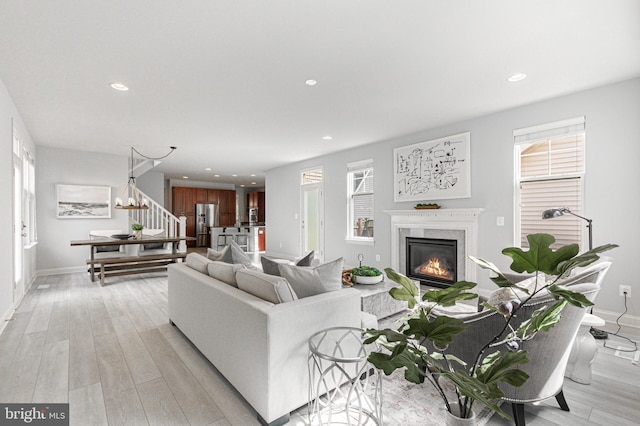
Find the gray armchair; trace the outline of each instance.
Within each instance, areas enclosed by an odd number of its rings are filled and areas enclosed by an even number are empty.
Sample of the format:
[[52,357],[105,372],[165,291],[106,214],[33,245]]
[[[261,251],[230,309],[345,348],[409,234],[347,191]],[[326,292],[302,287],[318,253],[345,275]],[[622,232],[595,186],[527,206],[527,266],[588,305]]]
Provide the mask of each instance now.
[[[530,362],[520,367],[530,376],[523,386],[517,387],[502,384],[501,389],[504,393],[503,401],[511,402],[516,426],[524,426],[524,404],[543,400],[554,396],[562,409],[569,412],[569,408],[562,393],[562,388],[565,370],[575,336],[586,309],[568,305],[563,309],[561,321],[548,331],[538,333],[535,338],[522,344],[521,348],[527,350]],[[503,329],[505,320],[503,316],[493,311],[487,310],[469,316],[464,319],[466,330],[451,343],[448,351],[469,364],[473,363],[480,349]],[[529,318],[534,310],[553,303],[554,299],[548,295],[533,299],[519,310],[520,321],[515,317],[512,323],[515,329],[523,319]],[[572,290],[583,294],[592,302],[598,293],[599,286],[591,282],[572,285]],[[485,354],[490,354],[493,350],[489,348]]]

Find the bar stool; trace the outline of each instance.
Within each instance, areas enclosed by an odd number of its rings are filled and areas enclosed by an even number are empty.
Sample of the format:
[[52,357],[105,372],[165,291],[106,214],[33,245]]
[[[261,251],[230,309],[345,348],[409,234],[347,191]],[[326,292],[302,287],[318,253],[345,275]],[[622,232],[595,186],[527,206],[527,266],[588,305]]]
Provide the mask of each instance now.
[[248,246],[249,234],[245,232],[239,231],[238,233],[234,235],[236,243],[242,248],[245,252],[248,251]]
[[229,243],[236,238],[234,238],[237,230],[234,228],[223,228],[223,232],[217,235],[217,249],[220,249],[220,247],[223,247],[229,244]]

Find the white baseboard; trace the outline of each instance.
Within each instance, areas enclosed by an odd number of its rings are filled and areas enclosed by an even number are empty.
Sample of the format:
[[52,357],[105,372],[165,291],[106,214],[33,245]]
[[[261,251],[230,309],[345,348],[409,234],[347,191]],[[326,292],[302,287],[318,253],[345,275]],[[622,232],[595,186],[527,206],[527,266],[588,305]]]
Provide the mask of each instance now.
[[[622,334],[631,334],[635,336],[640,336],[640,317],[626,314],[618,321],[622,328],[621,331]],[[605,320],[607,324],[607,329],[616,331],[617,327],[616,320],[620,317],[620,313],[600,310],[593,308],[593,314]]]
[[88,267],[84,266],[77,266],[75,267],[70,267],[51,269],[40,270],[36,271],[36,277],[52,275],[69,274],[69,273],[86,272]]
[[1,335],[4,331],[15,311],[15,307],[10,307],[2,316],[0,326],[0,333]]

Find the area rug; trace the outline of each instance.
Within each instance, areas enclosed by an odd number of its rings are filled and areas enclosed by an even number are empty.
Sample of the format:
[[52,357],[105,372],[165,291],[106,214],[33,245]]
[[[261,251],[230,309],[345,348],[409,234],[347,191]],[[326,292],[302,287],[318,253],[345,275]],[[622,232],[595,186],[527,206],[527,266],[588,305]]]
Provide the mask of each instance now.
[[[441,426],[445,424],[445,407],[442,399],[433,386],[429,383],[419,385],[411,383],[405,380],[402,371],[397,371],[389,376],[383,374],[382,393],[382,409],[383,425],[390,426]],[[292,414],[289,425],[295,426],[329,424],[336,426],[349,424],[344,418],[344,414],[334,412],[331,423],[327,422],[325,415],[309,423],[308,408],[304,406]],[[480,404],[475,404],[474,408],[478,426],[485,425],[494,413]],[[365,419],[364,425],[372,425],[377,424],[370,419]],[[350,424],[358,424],[353,416]]]

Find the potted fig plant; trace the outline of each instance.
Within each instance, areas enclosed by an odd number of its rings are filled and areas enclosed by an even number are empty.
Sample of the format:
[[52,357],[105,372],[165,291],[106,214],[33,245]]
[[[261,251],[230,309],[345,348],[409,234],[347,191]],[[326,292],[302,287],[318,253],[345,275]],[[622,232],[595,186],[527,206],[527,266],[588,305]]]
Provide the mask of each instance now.
[[[567,277],[575,267],[587,266],[599,258],[598,253],[618,246],[608,244],[579,255],[576,243],[553,250],[549,247],[556,241],[553,236],[546,234],[534,234],[527,237],[530,247],[528,251],[513,247],[504,249],[502,253],[512,258],[511,269],[516,272],[534,273],[537,281],[539,272],[545,274],[541,284],[530,290],[510,281],[493,263],[469,256],[481,268],[493,271],[492,281],[500,288],[482,305],[505,316],[504,328],[484,345],[475,358],[475,362],[466,365],[446,349],[465,328],[463,319],[433,312],[438,307],[451,307],[458,301],[477,298],[477,294],[469,292],[477,284],[460,280],[447,289],[426,291],[421,299],[428,303],[415,304],[419,291],[413,281],[389,268],[385,269],[388,277],[400,285],[390,290],[390,294],[394,299],[407,301],[411,312],[400,320],[396,329],[366,330],[365,343],[378,342],[383,349],[370,353],[368,360],[387,375],[398,369],[404,369],[404,379],[417,384],[429,381],[439,393],[448,412],[457,417],[465,419],[473,417],[473,405],[476,401],[490,408],[506,419],[510,417],[494,402],[504,395],[498,386],[502,383],[520,387],[528,378],[528,374],[516,367],[528,362],[527,351],[520,349],[520,342],[534,338],[538,332],[548,330],[560,321],[563,308],[569,303],[582,308],[593,305],[585,296],[557,283]],[[538,309],[516,328],[511,325],[512,319],[517,316],[520,308],[541,291],[548,291],[556,301],[552,304]],[[441,378],[446,378],[455,388],[454,397],[447,396]]]

